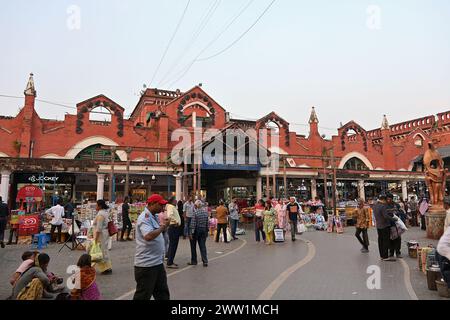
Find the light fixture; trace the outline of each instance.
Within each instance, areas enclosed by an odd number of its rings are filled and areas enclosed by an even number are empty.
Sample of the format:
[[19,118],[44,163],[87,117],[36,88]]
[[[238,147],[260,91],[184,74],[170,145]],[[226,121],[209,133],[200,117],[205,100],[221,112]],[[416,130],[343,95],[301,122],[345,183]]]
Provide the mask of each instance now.
[[141,185],[144,186],[144,180],[142,180]]
[[43,191],[47,190],[46,189],[44,185],[43,187]]
[[120,183],[125,183],[126,182],[125,179],[122,179]]
[[58,191],[55,191],[55,195],[58,195]]
[[156,180],[156,176],[154,174],[152,177],[153,182],[154,181]]
[[133,179],[131,182],[132,186],[134,183]]
[[109,177],[106,177],[106,181],[108,182],[109,181]]

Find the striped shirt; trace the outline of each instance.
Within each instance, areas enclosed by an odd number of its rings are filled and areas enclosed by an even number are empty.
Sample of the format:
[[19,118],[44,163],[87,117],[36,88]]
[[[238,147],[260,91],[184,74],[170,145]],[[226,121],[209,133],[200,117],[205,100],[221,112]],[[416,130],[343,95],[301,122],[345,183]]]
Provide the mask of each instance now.
[[207,232],[209,228],[209,219],[208,212],[206,208],[199,208],[194,210],[194,215],[191,221],[189,234],[191,235],[195,233],[197,231],[202,231]]

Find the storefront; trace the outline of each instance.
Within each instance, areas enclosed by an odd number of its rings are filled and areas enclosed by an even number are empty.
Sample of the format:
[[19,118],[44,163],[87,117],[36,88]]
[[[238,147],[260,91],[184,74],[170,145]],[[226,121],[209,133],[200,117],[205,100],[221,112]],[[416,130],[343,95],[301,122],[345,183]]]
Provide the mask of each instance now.
[[[63,200],[67,200],[73,197],[73,193],[75,182],[75,175],[70,173],[55,173],[49,172],[33,173],[15,172],[12,177],[11,198],[16,199],[19,190],[24,187],[30,185],[39,187],[44,192],[43,203],[46,208],[55,204],[58,198],[63,198]],[[14,209],[17,205],[13,205]]]

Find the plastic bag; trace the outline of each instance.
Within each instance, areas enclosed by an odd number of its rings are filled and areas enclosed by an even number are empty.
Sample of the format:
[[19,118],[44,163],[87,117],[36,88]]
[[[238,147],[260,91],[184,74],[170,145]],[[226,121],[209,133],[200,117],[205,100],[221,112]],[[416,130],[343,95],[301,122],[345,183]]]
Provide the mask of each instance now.
[[404,223],[401,219],[398,219],[395,223],[397,228],[403,231],[402,233],[403,233],[407,231],[408,231],[408,229]]
[[91,261],[94,262],[98,262],[103,260],[103,254],[99,243],[95,242],[93,242],[93,243],[89,250],[89,253],[91,257]]
[[299,222],[297,225],[297,232],[298,234],[302,234],[307,231],[307,229],[305,225],[305,224]]

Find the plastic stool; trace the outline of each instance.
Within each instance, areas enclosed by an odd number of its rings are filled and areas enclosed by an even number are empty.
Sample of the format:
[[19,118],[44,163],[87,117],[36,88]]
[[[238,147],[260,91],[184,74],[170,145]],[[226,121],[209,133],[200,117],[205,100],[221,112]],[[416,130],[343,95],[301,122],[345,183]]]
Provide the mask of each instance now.
[[32,246],[31,244],[32,249],[38,248],[36,249],[40,250],[43,248],[48,246],[48,239],[46,234],[35,234],[34,236],[33,234]]

